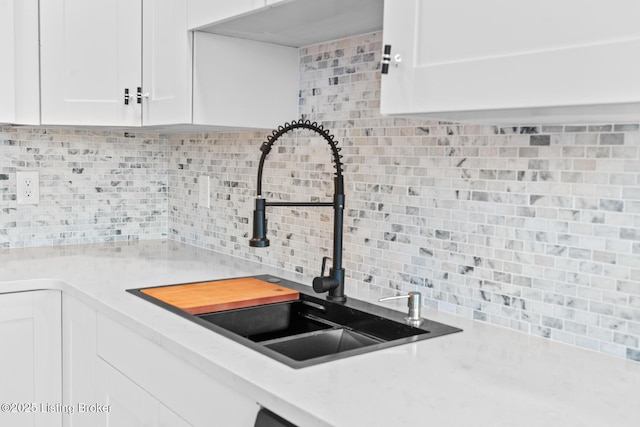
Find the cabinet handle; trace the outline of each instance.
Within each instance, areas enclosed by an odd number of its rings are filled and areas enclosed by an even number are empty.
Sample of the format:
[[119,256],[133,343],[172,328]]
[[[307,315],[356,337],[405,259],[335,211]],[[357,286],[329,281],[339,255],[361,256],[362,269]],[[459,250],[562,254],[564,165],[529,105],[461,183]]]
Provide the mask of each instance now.
[[142,89],[141,87],[137,87],[137,103],[140,104],[142,103],[142,99],[145,98],[149,98],[149,94],[148,92],[142,93]]
[[[382,63],[381,74],[388,74],[389,69],[389,65],[391,62],[391,45],[385,45],[381,63]],[[400,54],[396,54],[393,58],[394,63],[396,67],[402,62],[402,58],[401,58]]]
[[126,87],[124,90],[124,105],[129,105],[130,96],[128,87],[127,89]]
[[382,64],[381,69],[381,74],[388,74],[389,66],[391,59],[391,45],[385,45],[384,48],[381,64]]

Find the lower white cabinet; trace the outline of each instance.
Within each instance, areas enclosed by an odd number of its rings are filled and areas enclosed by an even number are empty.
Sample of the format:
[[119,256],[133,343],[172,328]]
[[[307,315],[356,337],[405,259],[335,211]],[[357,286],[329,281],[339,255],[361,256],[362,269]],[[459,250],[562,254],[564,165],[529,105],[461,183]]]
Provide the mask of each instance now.
[[61,362],[61,292],[53,290],[41,290],[35,291],[0,294],[0,402],[3,406],[0,412],[0,426],[21,427],[19,426],[53,427],[62,425],[62,412],[57,405],[62,401]]
[[102,403],[95,407],[98,420],[97,426],[134,426],[157,427],[187,427],[191,425],[156,399],[133,381],[100,358],[96,360],[96,394]]
[[[110,394],[98,397],[98,400],[108,399],[117,401],[108,416],[115,418],[119,407],[126,409],[122,401],[127,393],[132,393],[150,409],[143,413],[145,425],[158,426],[152,422],[160,414],[166,414],[185,424],[166,424],[174,425],[242,427],[253,427],[259,407],[257,403],[212,378],[183,360],[108,317],[99,313],[97,319],[97,355],[110,366],[102,366],[97,371],[117,385],[110,387]],[[138,391],[133,391],[131,384],[127,386],[117,380],[119,376],[114,373],[114,369],[131,382],[137,385]],[[128,416],[141,416],[133,413],[127,410]],[[110,424],[101,425],[119,426],[124,424]]]
[[63,295],[63,364],[64,404],[75,409],[73,413],[64,415],[64,427],[168,427],[203,426],[248,427],[254,424],[259,407],[257,403],[213,379],[187,362],[140,335],[135,331],[121,324],[68,294]]

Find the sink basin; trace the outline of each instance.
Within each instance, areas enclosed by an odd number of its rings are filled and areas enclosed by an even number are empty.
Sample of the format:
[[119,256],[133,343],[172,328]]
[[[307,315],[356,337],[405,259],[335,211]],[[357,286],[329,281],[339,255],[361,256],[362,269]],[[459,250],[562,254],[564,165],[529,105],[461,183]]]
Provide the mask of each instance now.
[[330,328],[331,325],[316,318],[306,310],[302,300],[291,302],[277,303],[200,315],[199,318],[205,321],[219,326],[227,330],[256,342],[262,341]]
[[324,330],[302,334],[291,337],[286,337],[262,343],[265,347],[298,361],[303,361],[316,358],[323,356],[335,354],[380,343],[380,341],[356,332],[342,328]]
[[328,301],[309,293],[308,287],[271,276],[254,276],[259,279],[268,281],[298,290],[301,294],[298,300],[216,312],[194,315],[155,299],[137,289],[128,291],[234,340],[261,353],[295,368],[300,368],[403,344],[462,331],[457,328],[426,319],[419,328],[404,323],[404,313],[356,300],[350,299],[344,304]]

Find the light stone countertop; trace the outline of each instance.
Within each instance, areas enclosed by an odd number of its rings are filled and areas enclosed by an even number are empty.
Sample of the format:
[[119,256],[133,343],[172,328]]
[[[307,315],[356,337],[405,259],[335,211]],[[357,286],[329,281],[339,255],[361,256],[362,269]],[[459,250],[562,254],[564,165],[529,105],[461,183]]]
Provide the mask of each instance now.
[[118,321],[224,383],[300,426],[489,426],[636,427],[640,421],[640,364],[447,314],[424,309],[423,317],[463,328],[463,332],[300,369],[293,369],[128,293],[125,289],[261,274],[272,274],[300,282],[300,277],[240,259],[169,241],[144,241],[131,243],[105,244],[0,250],[0,293],[45,288],[61,289]]

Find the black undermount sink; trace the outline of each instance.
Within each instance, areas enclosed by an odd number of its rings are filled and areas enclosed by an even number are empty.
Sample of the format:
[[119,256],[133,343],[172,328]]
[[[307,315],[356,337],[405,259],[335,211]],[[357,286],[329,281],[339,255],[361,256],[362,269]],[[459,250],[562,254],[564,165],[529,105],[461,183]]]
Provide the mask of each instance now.
[[350,298],[346,304],[333,302],[308,294],[305,286],[282,279],[267,275],[254,277],[300,291],[300,300],[283,302],[197,315],[192,315],[140,292],[140,288],[128,291],[277,360],[295,368],[300,368],[403,344],[461,331],[460,329],[425,319],[420,327],[408,326],[403,320],[405,314]]

